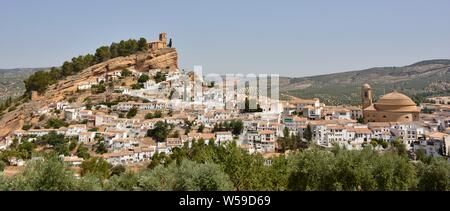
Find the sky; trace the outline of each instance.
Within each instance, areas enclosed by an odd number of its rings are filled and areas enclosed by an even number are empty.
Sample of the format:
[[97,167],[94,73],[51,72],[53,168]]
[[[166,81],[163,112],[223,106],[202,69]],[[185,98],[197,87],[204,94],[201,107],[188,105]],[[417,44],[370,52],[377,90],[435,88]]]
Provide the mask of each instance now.
[[279,74],[283,76],[308,76],[384,66],[402,66],[429,59],[450,59],[450,0],[326,0],[226,0],[221,1],[201,0],[178,0],[164,1],[142,0],[42,0],[38,1],[20,0],[0,0],[0,68],[46,67],[57,66],[75,56],[93,53],[97,47],[125,39],[145,37],[149,40],[156,40],[159,32],[166,32],[178,51],[180,68],[190,70],[196,65],[202,65],[205,73],[254,73]]

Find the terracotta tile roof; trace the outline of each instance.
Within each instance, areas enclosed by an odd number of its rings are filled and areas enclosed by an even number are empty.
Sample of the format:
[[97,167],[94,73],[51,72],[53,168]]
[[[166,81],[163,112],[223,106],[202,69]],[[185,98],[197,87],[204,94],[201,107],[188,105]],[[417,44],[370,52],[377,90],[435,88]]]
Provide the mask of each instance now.
[[264,135],[269,135],[274,134],[274,131],[266,130],[262,130],[264,131],[259,131],[259,134]]
[[428,136],[433,139],[443,140],[445,136],[449,135],[448,134],[439,132],[432,132],[434,133],[430,133]]
[[367,128],[351,128],[349,131],[355,132],[357,134],[372,134],[372,131]]
[[229,131],[224,131],[226,132],[217,132],[214,134],[219,135],[231,135],[233,134]]
[[82,158],[80,158],[76,156],[71,156],[69,157],[64,157],[63,160],[65,162],[82,162],[85,160]]
[[340,130],[347,129],[343,126],[337,125],[331,125],[327,126],[327,129],[330,130]]

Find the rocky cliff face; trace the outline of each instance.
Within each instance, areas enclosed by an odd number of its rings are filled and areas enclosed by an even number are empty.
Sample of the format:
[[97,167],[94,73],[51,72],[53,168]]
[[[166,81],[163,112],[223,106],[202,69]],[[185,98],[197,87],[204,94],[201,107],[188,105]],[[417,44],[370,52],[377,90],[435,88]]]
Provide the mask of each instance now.
[[165,48],[138,54],[127,57],[122,57],[114,59],[98,65],[93,66],[92,69],[98,71],[110,71],[121,70],[125,68],[133,68],[142,72],[146,72],[152,69],[168,69],[173,71],[178,69],[178,56],[176,50],[172,48]]
[[134,69],[141,72],[147,72],[154,69],[163,69],[171,71],[178,71],[178,57],[176,49],[172,48],[163,48],[142,53],[131,55],[127,57],[118,57],[90,67],[73,76],[70,76],[49,87],[43,96],[36,96],[30,101],[17,107],[16,110],[7,113],[0,119],[0,140],[15,130],[22,128],[24,122],[30,121],[34,118],[33,111],[36,111],[49,105],[63,100],[66,96],[76,91],[78,84],[84,82],[95,81],[98,76],[102,76],[110,72],[126,69],[124,68]]

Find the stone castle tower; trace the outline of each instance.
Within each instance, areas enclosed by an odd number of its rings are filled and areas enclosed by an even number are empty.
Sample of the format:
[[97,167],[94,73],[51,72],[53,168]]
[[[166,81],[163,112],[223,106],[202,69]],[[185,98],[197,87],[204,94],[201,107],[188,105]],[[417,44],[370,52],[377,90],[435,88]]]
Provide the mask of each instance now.
[[167,34],[164,32],[163,32],[159,34],[159,41],[161,41],[165,47],[166,45],[167,47]]
[[164,32],[163,32],[159,34],[159,40],[148,43],[150,51],[151,50],[155,50],[167,48],[167,34]]
[[373,103],[373,95],[371,86],[368,84],[364,84],[361,91],[362,103],[362,108],[365,109],[372,105]]

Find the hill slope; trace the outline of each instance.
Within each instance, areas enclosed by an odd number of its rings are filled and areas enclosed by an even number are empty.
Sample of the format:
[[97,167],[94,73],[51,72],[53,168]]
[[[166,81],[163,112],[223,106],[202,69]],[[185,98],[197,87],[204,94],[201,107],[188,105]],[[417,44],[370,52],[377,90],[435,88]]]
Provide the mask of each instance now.
[[156,69],[166,69],[169,71],[178,71],[178,56],[175,48],[162,48],[164,49],[152,50],[144,52],[140,52],[124,57],[119,57],[102,62],[82,70],[74,75],[71,75],[64,78],[49,86],[43,95],[37,96],[33,99],[17,105],[12,109],[0,116],[0,139],[13,131],[21,128],[25,122],[29,122],[39,117],[35,112],[36,111],[63,100],[67,100],[75,96],[77,91],[77,85],[84,82],[95,81],[98,76],[103,76],[107,73],[111,73],[115,71],[119,71],[124,69],[129,68],[142,72],[147,72]]
[[368,83],[372,86],[376,98],[385,93],[394,90],[404,92],[418,101],[425,96],[450,94],[450,60],[429,60],[402,67],[379,67],[364,70],[317,76],[300,78],[284,78],[280,79],[281,93],[303,98],[312,98],[317,97],[327,104],[333,105],[344,104],[360,104],[360,89],[363,83]]
[[23,81],[35,72],[40,70],[49,69],[47,68],[18,68],[14,69],[0,69],[0,102],[1,102],[9,97],[13,97],[11,98],[17,97],[23,94],[25,90],[24,84]]

